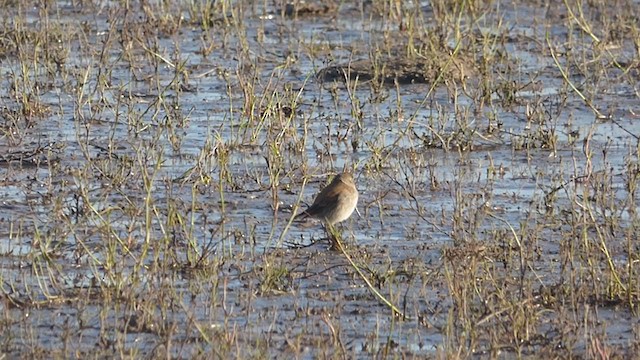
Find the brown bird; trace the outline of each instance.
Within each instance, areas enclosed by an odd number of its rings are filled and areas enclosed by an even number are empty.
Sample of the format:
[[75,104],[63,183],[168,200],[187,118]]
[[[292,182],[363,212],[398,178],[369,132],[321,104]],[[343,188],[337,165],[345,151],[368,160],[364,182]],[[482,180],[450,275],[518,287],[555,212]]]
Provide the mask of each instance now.
[[329,185],[325,187],[315,199],[312,205],[303,212],[297,215],[295,219],[303,219],[309,217],[315,218],[321,220],[329,225],[333,225],[349,218],[355,209],[358,201],[358,194],[352,174],[345,172],[336,176]]

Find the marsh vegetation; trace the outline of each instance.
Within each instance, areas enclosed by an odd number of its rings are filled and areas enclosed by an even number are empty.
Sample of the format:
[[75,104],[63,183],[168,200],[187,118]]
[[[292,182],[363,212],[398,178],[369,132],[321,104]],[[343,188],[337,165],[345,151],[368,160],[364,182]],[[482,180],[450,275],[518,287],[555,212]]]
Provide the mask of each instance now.
[[[0,150],[0,358],[385,358],[627,358],[640,352],[640,256],[638,199],[640,115],[640,7],[637,1],[322,1],[115,1],[101,0],[0,1]],[[338,226],[344,248],[330,250],[320,224],[293,222],[293,217],[342,168],[353,169],[360,196],[357,214]]]

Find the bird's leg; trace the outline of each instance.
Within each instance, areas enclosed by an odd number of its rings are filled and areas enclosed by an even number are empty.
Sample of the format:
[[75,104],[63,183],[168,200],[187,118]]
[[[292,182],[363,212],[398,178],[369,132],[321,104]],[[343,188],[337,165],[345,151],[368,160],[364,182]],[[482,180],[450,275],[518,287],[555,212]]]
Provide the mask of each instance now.
[[342,247],[343,249],[342,242],[342,238],[341,233],[336,227],[331,224],[326,223],[325,225],[325,229],[328,235],[329,235],[330,247],[331,250],[336,250],[341,251]]

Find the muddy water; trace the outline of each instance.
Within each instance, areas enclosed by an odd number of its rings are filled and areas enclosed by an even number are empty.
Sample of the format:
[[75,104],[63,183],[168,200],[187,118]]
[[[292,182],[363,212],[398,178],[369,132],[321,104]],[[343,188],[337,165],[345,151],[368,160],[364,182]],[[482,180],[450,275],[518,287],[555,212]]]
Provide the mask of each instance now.
[[[47,8],[6,6],[17,34],[47,33],[48,44],[9,46],[2,60],[2,129],[0,262],[3,292],[2,353],[45,357],[176,356],[339,358],[467,356],[533,356],[538,352],[589,355],[596,337],[617,354],[630,354],[638,345],[638,321],[626,304],[607,305],[593,300],[556,307],[539,300],[565,279],[567,267],[575,266],[578,276],[591,271],[565,257],[565,237],[572,225],[570,209],[592,185],[579,179],[602,174],[601,189],[612,205],[595,216],[616,218],[616,234],[633,233],[637,217],[627,184],[627,168],[637,163],[637,78],[626,79],[618,68],[599,78],[572,77],[610,119],[600,119],[566,84],[544,43],[547,29],[555,40],[570,36],[560,14],[530,5],[492,4],[474,31],[501,37],[495,45],[508,60],[487,59],[495,91],[482,98],[480,70],[471,71],[463,83],[451,78],[401,84],[325,81],[315,76],[323,67],[370,59],[370,50],[384,43],[384,31],[398,27],[390,18],[377,14],[370,4],[340,6],[289,16],[273,5],[231,6],[241,13],[211,16],[206,24],[184,7],[154,3],[124,9],[114,2],[78,5],[62,0]],[[374,297],[341,253],[328,249],[325,230],[317,223],[288,223],[296,207],[308,205],[333,171],[354,167],[361,196],[357,213],[341,226],[347,249],[376,287],[409,317],[401,321]],[[515,304],[532,304],[534,314],[526,341],[500,338],[513,324],[497,309],[482,308],[493,299],[484,292],[500,279]],[[469,294],[470,307],[456,300],[457,273],[478,263],[475,295]],[[617,236],[608,246],[617,268],[625,269],[639,249]],[[28,117],[20,94],[29,93],[47,111]],[[425,3],[418,10],[426,26],[436,26],[432,7]],[[623,42],[613,50],[619,59],[634,58],[633,47]],[[44,60],[25,62],[32,56],[64,54],[61,64]],[[527,252],[526,275],[513,265],[521,251]],[[168,19],[179,14],[184,18],[177,30]],[[608,267],[604,261],[590,264],[599,271]],[[510,24],[498,29],[498,19]],[[467,329],[478,322],[472,336]]]

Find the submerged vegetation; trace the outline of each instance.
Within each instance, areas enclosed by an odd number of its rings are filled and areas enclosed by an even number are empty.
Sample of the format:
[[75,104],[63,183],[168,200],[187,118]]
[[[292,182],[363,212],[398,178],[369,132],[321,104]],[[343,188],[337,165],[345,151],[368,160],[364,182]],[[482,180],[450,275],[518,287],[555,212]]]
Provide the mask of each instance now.
[[[639,156],[640,13],[633,1],[321,1],[22,1],[0,0],[0,109],[0,354],[12,358],[374,358],[627,358],[640,351],[640,257],[638,200]],[[336,227],[341,233],[338,249],[330,248],[320,224],[293,222],[293,217],[335,173],[353,168],[360,197],[357,214]]]

